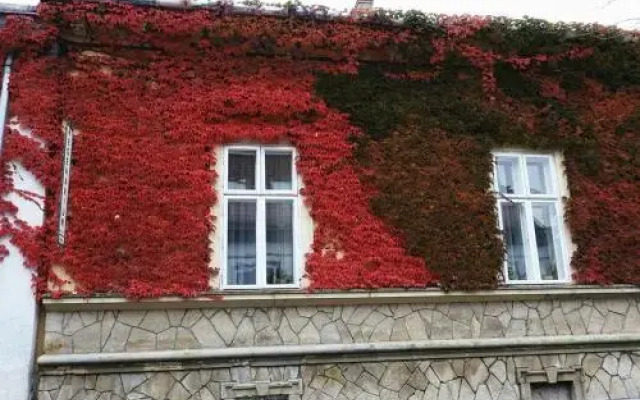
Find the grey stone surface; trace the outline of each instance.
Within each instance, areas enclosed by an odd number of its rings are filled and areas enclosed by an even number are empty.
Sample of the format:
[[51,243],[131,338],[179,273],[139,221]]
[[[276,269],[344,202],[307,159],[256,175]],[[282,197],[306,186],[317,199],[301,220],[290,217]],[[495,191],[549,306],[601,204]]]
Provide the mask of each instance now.
[[512,366],[534,370],[549,368],[584,368],[589,364],[591,376],[584,375],[582,389],[586,399],[627,399],[640,397],[640,354],[612,352],[610,353],[507,357],[463,358],[451,360],[385,361],[366,363],[338,363],[319,365],[296,365],[272,367],[252,367],[249,362],[241,367],[205,369],[189,369],[166,372],[138,372],[58,376],[48,375],[40,377],[38,399],[66,400],[91,399],[122,400],[126,399],[155,400],[221,400],[221,385],[231,382],[249,384],[256,382],[284,382],[302,377],[302,400],[517,400],[521,399],[520,387]]
[[[52,354],[98,352],[138,351],[152,349],[216,348],[259,345],[359,343],[415,340],[488,338],[621,333],[640,333],[640,305],[636,299],[604,300],[585,299],[568,301],[549,300],[530,302],[517,301],[477,303],[374,305],[318,307],[259,308],[127,311],[47,313],[45,328],[45,352]],[[135,329],[140,329],[149,334],[144,334]]]

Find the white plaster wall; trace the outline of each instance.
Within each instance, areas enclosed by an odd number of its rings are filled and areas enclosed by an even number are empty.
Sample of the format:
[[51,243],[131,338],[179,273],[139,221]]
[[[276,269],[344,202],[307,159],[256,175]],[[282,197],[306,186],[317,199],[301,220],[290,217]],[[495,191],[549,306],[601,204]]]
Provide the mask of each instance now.
[[[36,303],[32,288],[32,271],[24,268],[24,259],[20,251],[14,246],[9,243],[8,238],[4,238],[0,242],[8,248],[9,256],[4,259],[0,265],[0,400],[28,400],[30,376],[33,363],[36,326]],[[43,220],[42,201],[37,205],[14,194],[5,197],[12,201],[18,208],[18,218],[32,226],[41,225]],[[16,188],[33,192],[43,196],[45,191],[34,176],[15,162],[13,175]],[[29,134],[28,130],[21,130],[21,134]]]

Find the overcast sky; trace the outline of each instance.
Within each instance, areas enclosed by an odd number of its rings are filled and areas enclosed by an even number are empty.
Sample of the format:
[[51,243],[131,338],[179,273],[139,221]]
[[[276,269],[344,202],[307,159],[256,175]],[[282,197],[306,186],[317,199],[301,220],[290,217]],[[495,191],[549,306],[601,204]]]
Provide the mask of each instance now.
[[[530,16],[554,21],[563,20],[561,21],[597,22],[607,25],[617,24],[627,28],[640,26],[633,18],[640,18],[640,0],[375,0],[375,6],[392,9],[416,9],[428,12],[451,14],[500,15],[515,17]],[[301,0],[305,4],[321,4],[340,9],[351,8],[356,0]],[[0,0],[0,3],[8,3],[37,4],[37,0]]]

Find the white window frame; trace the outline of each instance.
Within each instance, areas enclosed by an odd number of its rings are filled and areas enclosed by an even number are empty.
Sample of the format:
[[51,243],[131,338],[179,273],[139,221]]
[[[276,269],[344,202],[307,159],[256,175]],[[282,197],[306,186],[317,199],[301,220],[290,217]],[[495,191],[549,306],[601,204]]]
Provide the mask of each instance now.
[[[300,204],[298,192],[296,164],[297,154],[295,148],[290,146],[262,145],[230,145],[224,147],[223,156],[223,205],[221,226],[222,230],[222,255],[221,285],[222,289],[290,289],[300,288],[302,264],[299,234],[299,208]],[[248,200],[256,202],[256,285],[231,285],[227,283],[228,211],[228,200]],[[266,200],[285,200],[293,202],[293,257],[294,263],[292,284],[267,284],[266,269]],[[255,179],[255,190],[241,190],[228,188],[228,181],[229,153],[233,151],[242,151],[247,150],[256,152]],[[292,159],[292,188],[288,190],[266,190],[265,185],[265,177],[263,173],[266,152],[278,152],[279,151],[291,153]]]
[[[564,210],[560,185],[560,174],[556,158],[553,154],[519,151],[493,151],[493,189],[496,199],[496,210],[500,232],[502,233],[504,229],[501,207],[502,203],[519,203],[524,205],[524,221],[523,244],[525,248],[525,257],[526,269],[528,280],[510,280],[508,273],[508,259],[505,255],[503,267],[505,283],[510,284],[538,285],[543,284],[565,284],[571,282],[570,266],[570,258],[568,250],[568,240],[565,234],[564,223]],[[541,279],[537,246],[535,240],[535,232],[532,203],[547,203],[555,205],[557,223],[558,241],[557,268],[558,280],[545,280]],[[527,157],[544,158],[548,159],[550,170],[550,175],[551,193],[545,194],[530,194],[526,161]],[[517,178],[522,186],[523,192],[514,194],[500,193],[498,182],[497,157],[517,158],[518,162],[518,174]]]

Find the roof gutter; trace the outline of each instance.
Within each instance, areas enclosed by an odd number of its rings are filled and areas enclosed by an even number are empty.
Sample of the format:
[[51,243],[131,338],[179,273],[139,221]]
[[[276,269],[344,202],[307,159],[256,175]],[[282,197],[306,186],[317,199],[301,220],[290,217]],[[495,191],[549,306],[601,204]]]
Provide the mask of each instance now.
[[4,61],[2,79],[2,83],[0,91],[0,154],[2,153],[4,137],[5,126],[8,112],[9,92],[9,86],[11,69],[13,62],[13,57],[10,52],[6,57]]

